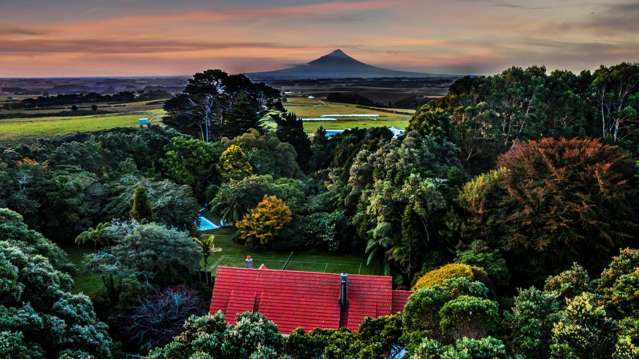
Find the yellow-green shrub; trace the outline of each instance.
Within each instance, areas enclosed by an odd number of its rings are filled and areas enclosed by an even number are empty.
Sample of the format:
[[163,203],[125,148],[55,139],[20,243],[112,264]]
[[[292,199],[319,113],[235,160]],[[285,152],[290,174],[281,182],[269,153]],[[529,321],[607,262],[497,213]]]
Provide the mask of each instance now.
[[439,284],[448,279],[461,277],[473,280],[477,279],[482,280],[486,277],[485,271],[481,268],[465,264],[457,263],[450,263],[430,271],[425,274],[418,279],[413,287],[413,290],[418,290],[422,288],[429,288],[435,285]]

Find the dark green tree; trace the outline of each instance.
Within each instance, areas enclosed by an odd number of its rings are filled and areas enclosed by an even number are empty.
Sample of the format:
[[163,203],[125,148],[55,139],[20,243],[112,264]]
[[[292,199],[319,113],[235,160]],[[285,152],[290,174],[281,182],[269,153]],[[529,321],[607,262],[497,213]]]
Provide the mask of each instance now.
[[231,138],[238,136],[246,132],[250,129],[259,129],[260,112],[260,105],[256,98],[251,98],[249,94],[245,92],[241,92],[235,98],[229,112],[226,116],[222,131],[224,136]]
[[311,143],[304,129],[303,121],[293,113],[287,113],[282,116],[278,115],[274,116],[274,120],[277,124],[276,134],[280,141],[290,143],[294,147],[297,154],[297,161],[304,170],[310,170],[312,156]]
[[[74,281],[68,273],[61,271],[66,265],[61,262],[60,249],[36,232],[27,230],[19,215],[5,209],[0,209],[0,216],[4,217],[0,224],[0,356],[4,358],[29,358],[90,357],[110,358],[112,354],[112,342],[105,324],[97,320],[91,300],[83,294],[73,294]],[[19,232],[23,232],[28,238],[12,238]],[[48,260],[47,255],[52,255],[52,261]]]

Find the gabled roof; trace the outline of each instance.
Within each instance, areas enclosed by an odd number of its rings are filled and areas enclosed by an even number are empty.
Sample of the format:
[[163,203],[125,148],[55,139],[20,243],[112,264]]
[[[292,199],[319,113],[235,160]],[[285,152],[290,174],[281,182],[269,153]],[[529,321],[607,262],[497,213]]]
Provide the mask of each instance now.
[[258,311],[276,324],[281,332],[288,333],[299,327],[309,330],[317,328],[336,329],[340,327],[340,323],[355,332],[365,317],[375,317],[395,313],[397,308],[401,310],[411,291],[392,291],[392,279],[387,276],[361,275],[348,275],[348,307],[343,313],[339,306],[340,284],[340,275],[332,273],[307,272],[283,270],[235,268],[231,267],[218,267],[210,308],[211,314],[221,309],[229,323],[234,323],[236,315],[245,311]]

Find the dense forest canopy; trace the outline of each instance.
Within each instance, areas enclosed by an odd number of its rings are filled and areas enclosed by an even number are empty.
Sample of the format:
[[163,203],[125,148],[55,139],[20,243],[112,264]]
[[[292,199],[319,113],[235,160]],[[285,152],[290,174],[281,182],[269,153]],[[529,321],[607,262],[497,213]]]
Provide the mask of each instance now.
[[[351,129],[329,138],[321,127],[312,137],[306,136],[301,119],[284,111],[279,92],[242,76],[211,69],[193,76],[183,92],[166,102],[165,125],[141,129],[123,129],[4,145],[0,150],[0,209],[0,276],[0,349],[7,358],[112,356],[131,351],[157,358],[384,358],[394,350],[406,349],[409,358],[638,358],[639,352],[639,64],[622,64],[576,74],[566,71],[547,72],[544,67],[512,68],[493,76],[461,78],[451,85],[448,95],[418,108],[403,136],[396,137],[386,128]],[[203,315],[211,284],[197,279],[215,252],[215,237],[201,236],[193,225],[200,210],[231,224],[236,243],[256,251],[290,251],[310,249],[323,253],[356,255],[392,277],[395,287],[415,290],[401,313],[364,322],[357,332],[319,329],[283,337],[273,323],[259,313],[244,313],[230,326],[221,314]],[[72,292],[75,269],[60,246],[86,248],[90,252],[85,271],[93,274],[102,289],[90,297]]]

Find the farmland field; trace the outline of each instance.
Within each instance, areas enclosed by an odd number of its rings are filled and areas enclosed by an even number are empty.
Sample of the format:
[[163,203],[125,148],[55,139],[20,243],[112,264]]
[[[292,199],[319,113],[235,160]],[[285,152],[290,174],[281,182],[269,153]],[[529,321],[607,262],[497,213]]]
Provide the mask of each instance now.
[[162,109],[154,109],[145,111],[126,113],[114,113],[84,116],[76,116],[24,118],[6,119],[0,120],[0,141],[6,141],[39,137],[44,137],[65,135],[82,132],[86,132],[102,130],[118,127],[133,127],[138,125],[138,119],[142,117],[148,117],[155,123],[159,123],[163,113]]
[[349,104],[337,103],[324,101],[318,98],[312,99],[305,97],[289,97],[285,105],[287,111],[296,113],[299,118],[317,118],[323,115],[340,114],[378,114],[380,117],[360,118],[339,118],[335,121],[320,121],[304,122],[305,131],[310,134],[314,133],[320,126],[326,129],[339,129],[378,127],[395,127],[403,129],[408,125],[408,122],[414,111],[407,109],[388,109],[374,108]]
[[263,264],[272,269],[279,269],[326,272],[336,273],[345,272],[353,274],[379,274],[380,270],[375,266],[367,266],[363,257],[338,255],[316,251],[290,252],[268,251],[253,251],[233,242],[233,229],[225,228],[215,232],[215,245],[223,250],[209,257],[208,267],[214,275],[218,266],[226,266],[243,267],[245,256],[250,255],[253,259],[256,268]]

